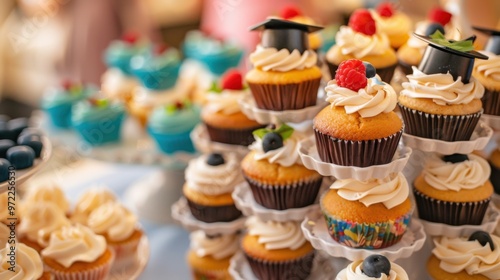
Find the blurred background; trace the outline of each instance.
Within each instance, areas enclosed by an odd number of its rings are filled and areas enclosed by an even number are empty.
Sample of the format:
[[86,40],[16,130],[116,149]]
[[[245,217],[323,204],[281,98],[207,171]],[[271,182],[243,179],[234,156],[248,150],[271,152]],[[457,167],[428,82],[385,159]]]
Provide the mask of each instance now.
[[[300,7],[319,24],[326,25],[332,23],[342,24],[352,10],[361,6],[375,6],[379,1],[373,0],[193,0],[1,0],[0,8],[0,113],[16,116],[29,114],[30,109],[38,107],[40,97],[46,87],[66,77],[99,85],[102,73],[106,70],[102,58],[103,52],[112,40],[117,39],[127,30],[133,30],[155,42],[164,41],[170,46],[179,47],[187,31],[197,29],[208,31],[215,36],[237,40],[249,51],[253,49],[257,41],[257,34],[247,32],[248,27],[277,12],[284,4],[293,3]],[[425,17],[425,11],[434,6],[441,5],[457,16],[465,38],[470,32],[471,23],[493,28],[499,28],[500,8],[500,1],[496,0],[400,0],[395,2],[401,10],[409,14],[417,20]],[[478,34],[480,42],[485,39]]]

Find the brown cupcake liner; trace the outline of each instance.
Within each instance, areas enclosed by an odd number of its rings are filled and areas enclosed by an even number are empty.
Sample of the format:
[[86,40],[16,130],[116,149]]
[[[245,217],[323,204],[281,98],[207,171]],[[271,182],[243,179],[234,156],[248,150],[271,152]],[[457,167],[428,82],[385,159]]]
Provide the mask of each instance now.
[[490,181],[494,188],[495,193],[500,195],[500,169],[498,168],[490,162],[489,161],[490,168],[491,166]]
[[344,140],[332,137],[314,129],[317,149],[320,157],[322,161],[344,166],[349,166],[366,167],[374,165],[380,165],[389,163],[393,158],[398,146],[399,141],[402,135],[404,127],[398,132],[382,139],[356,141]]
[[254,198],[257,203],[269,209],[283,210],[293,208],[301,208],[310,205],[314,203],[318,194],[323,178],[321,177],[315,180],[295,182],[288,185],[279,185],[265,184],[251,179],[246,176],[244,176],[250,187]]
[[286,261],[271,261],[254,258],[245,253],[245,256],[253,272],[258,279],[263,280],[298,280],[307,279],[312,270],[315,253],[313,250],[312,252],[300,258]]
[[484,94],[481,100],[483,105],[483,113],[486,114],[491,115],[500,116],[500,92],[492,89],[485,88]]
[[102,264],[91,269],[84,270],[71,272],[58,270],[47,265],[44,266],[44,271],[48,272],[53,275],[54,279],[59,280],[103,280],[107,279],[111,269],[111,267],[114,261],[114,252],[112,252],[112,255],[108,262]]
[[401,71],[406,75],[410,75],[413,74],[413,70],[412,67],[415,66],[404,62],[400,60],[398,60],[398,66]]
[[[376,74],[380,76],[381,80],[387,83],[390,83],[394,74],[396,67],[398,63],[395,64],[384,68],[376,68]],[[335,79],[335,75],[339,65],[336,65],[331,63],[327,61],[327,63],[332,79]]]
[[301,109],[312,106],[316,104],[319,86],[321,78],[316,78],[298,83],[278,84],[266,84],[248,83],[258,108],[262,109],[275,111],[294,110]]
[[474,114],[462,115],[457,116],[449,115],[441,115],[431,114],[408,108],[398,103],[405,125],[405,133],[420,137],[448,141],[469,141],[474,130],[482,114],[482,111]]
[[206,128],[211,141],[228,144],[235,145],[247,146],[253,143],[255,139],[254,138],[252,132],[257,129],[265,127],[265,125],[259,125],[251,128],[241,129],[235,129],[219,128],[205,123]]
[[229,205],[215,206],[209,206],[197,204],[190,200],[186,198],[189,207],[192,214],[197,220],[208,223],[223,222],[229,222],[235,220],[241,216],[242,214],[240,210],[236,208],[234,204]]
[[480,225],[482,222],[489,204],[490,200],[489,198],[478,202],[451,202],[435,199],[420,192],[414,188],[413,191],[417,207],[419,218],[430,222],[441,223],[457,226],[462,225]]

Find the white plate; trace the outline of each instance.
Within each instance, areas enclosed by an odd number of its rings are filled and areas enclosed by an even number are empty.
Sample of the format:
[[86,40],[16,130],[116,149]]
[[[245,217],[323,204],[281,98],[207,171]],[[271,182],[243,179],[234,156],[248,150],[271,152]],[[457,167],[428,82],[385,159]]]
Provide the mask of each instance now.
[[485,122],[480,120],[473,133],[469,141],[457,141],[451,142],[414,136],[409,134],[403,133],[403,141],[406,146],[426,152],[434,152],[442,154],[454,154],[452,153],[469,154],[476,150],[481,150],[485,148],[493,134],[493,130]]
[[377,165],[366,167],[344,166],[337,165],[325,162],[320,159],[315,142],[314,135],[299,142],[299,154],[305,167],[315,170],[323,176],[332,176],[338,179],[349,179],[351,178],[362,181],[374,178],[384,178],[393,173],[401,172],[404,168],[410,157],[412,151],[411,148],[399,146],[392,161],[390,163],[382,165]]
[[198,124],[195,128],[191,133],[191,139],[195,147],[199,152],[204,153],[221,152],[225,153],[229,152],[233,152],[237,154],[241,157],[244,157],[249,151],[248,147],[244,146],[220,143],[211,141],[205,126],[202,124]]
[[466,225],[456,226],[420,220],[421,221],[428,236],[445,236],[451,238],[459,237],[464,236],[469,236],[476,231],[481,230],[488,232],[494,232],[500,220],[500,213],[498,209],[494,206],[492,201],[489,205],[484,218],[483,222],[479,225]]
[[398,243],[389,247],[381,249],[363,249],[348,247],[337,242],[329,235],[326,224],[322,213],[318,211],[307,216],[302,223],[301,227],[305,237],[310,241],[313,247],[319,250],[323,250],[332,257],[344,257],[351,261],[363,259],[373,254],[381,254],[387,257],[389,260],[394,261],[398,259],[410,257],[415,252],[421,249],[425,243],[426,237],[423,226],[418,219],[412,218],[409,228]]
[[481,120],[483,121],[494,130],[499,131],[500,131],[500,116],[484,114],[481,115]]
[[[294,221],[302,221],[307,214],[312,211],[319,210],[319,205],[316,203],[305,207],[282,210],[269,209],[257,203],[254,198],[250,188],[247,182],[243,182],[235,187],[235,189],[232,194],[233,199],[238,209],[246,216],[250,216],[254,215],[265,221],[270,220],[279,222]],[[325,181],[330,181],[325,178],[323,182],[324,182],[319,192],[320,195],[325,186],[328,188],[329,184],[325,184]]]
[[124,269],[117,271],[112,270],[107,280],[120,280],[127,279],[134,280],[138,278],[141,274],[145,268],[149,259],[150,254],[150,250],[149,241],[146,235],[144,234],[139,243],[137,250],[137,255],[133,263]]
[[189,231],[202,230],[207,234],[211,235],[220,234],[231,234],[236,232],[244,228],[246,217],[243,216],[233,221],[229,222],[223,222],[207,223],[200,221],[193,217],[188,206],[187,201],[183,196],[177,202],[173,204],[171,210],[172,214],[172,218],[178,222]]
[[[335,270],[333,260],[319,251],[317,251],[313,263],[313,267],[310,275],[307,279],[311,280],[324,279],[333,279],[337,272]],[[229,270],[230,275],[236,280],[259,280],[253,273],[250,266],[243,253],[239,252],[231,258]]]
[[308,107],[302,109],[294,110],[276,111],[266,110],[258,108],[252,95],[249,94],[242,97],[239,101],[240,106],[242,111],[248,118],[256,121],[261,124],[268,124],[295,123],[299,123],[303,122],[307,120],[311,120],[325,107],[330,103],[325,101],[323,97],[317,97],[316,105]]
[[[43,147],[39,158],[36,158],[32,167],[20,170],[15,170],[15,180],[16,188],[19,188],[27,180],[39,171],[42,166],[48,161],[52,153],[52,146],[50,141],[46,136],[42,136]],[[9,180],[0,183],[0,193],[7,192],[9,185]]]

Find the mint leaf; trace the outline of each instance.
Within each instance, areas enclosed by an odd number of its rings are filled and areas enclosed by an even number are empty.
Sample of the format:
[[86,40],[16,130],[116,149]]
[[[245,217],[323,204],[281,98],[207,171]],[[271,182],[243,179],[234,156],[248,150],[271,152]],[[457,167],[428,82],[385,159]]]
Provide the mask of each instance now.
[[447,40],[446,39],[443,33],[440,32],[440,30],[436,30],[434,33],[429,36],[431,38],[435,40],[443,39]]
[[468,39],[459,41],[451,41],[446,39],[444,35],[438,30],[437,30],[429,37],[433,40],[432,41],[438,44],[449,48],[455,50],[459,51],[464,52],[472,51],[474,49],[473,45],[473,41],[472,39]]
[[165,110],[168,115],[170,115],[174,114],[177,110],[177,106],[174,104],[169,104],[165,106]]
[[289,138],[290,138],[294,131],[294,129],[286,124],[283,124],[274,132],[279,133],[283,140],[284,141]]
[[260,129],[255,130],[251,133],[255,136],[261,139],[263,139],[264,136],[268,133],[272,132],[272,131],[266,128],[262,128]]
[[221,93],[222,92],[222,88],[221,88],[218,86],[216,81],[213,81],[210,88],[209,87],[209,92]]

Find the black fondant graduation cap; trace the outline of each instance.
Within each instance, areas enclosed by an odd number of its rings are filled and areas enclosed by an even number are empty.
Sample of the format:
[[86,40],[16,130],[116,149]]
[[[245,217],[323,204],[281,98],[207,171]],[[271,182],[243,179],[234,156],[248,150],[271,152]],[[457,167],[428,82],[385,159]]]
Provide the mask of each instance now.
[[492,52],[493,53],[497,55],[500,55],[500,30],[496,30],[473,26],[474,29],[484,33],[490,36],[490,37],[484,49],[486,51]]
[[[421,62],[418,67],[419,70],[427,74],[434,74],[441,73],[445,74],[449,72],[456,81],[460,75],[463,83],[468,83],[471,76],[474,64],[474,59],[488,59],[488,57],[480,53],[473,50],[469,51],[459,51],[435,42],[432,38],[414,33],[413,35],[429,44],[425,51]],[[469,38],[474,41],[476,36]]]
[[273,47],[279,50],[284,48],[289,50],[290,52],[296,49],[301,53],[308,49],[309,47],[307,34],[323,29],[323,27],[319,26],[303,24],[296,22],[281,19],[271,18],[254,26],[250,27],[250,31],[262,31],[261,44],[264,47]]

